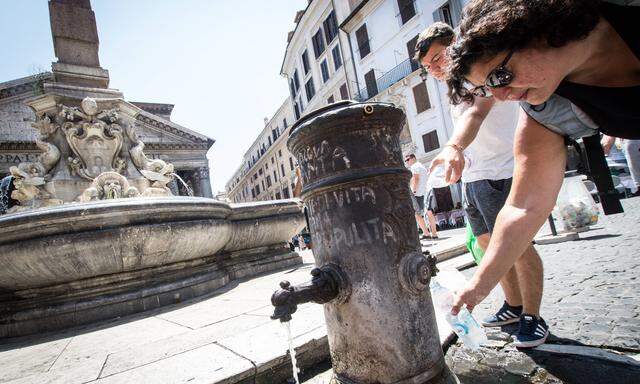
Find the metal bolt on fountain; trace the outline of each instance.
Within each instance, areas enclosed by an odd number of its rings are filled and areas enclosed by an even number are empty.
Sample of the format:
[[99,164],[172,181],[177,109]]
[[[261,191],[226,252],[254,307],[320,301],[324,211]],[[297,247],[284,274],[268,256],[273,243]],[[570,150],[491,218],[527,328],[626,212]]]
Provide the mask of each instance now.
[[323,304],[334,373],[334,381],[340,383],[456,383],[456,379],[445,364],[429,290],[429,280],[436,273],[435,260],[422,253],[408,187],[410,172],[404,167],[399,142],[399,135],[405,117],[400,109],[386,103],[359,103],[344,101],[316,111],[300,119],[293,128],[287,145],[300,164],[303,181],[302,199],[308,208],[311,230],[314,237],[314,255],[317,267],[311,271],[311,282],[294,287],[284,280],[271,299],[275,309],[272,319],[288,322],[300,303],[311,302]]

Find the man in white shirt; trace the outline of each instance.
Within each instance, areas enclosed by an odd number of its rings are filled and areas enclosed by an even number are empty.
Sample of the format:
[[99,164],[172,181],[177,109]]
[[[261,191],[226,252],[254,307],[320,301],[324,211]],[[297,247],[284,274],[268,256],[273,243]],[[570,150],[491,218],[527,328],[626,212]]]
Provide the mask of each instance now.
[[[454,121],[454,134],[442,151],[432,162],[431,168],[444,165],[445,181],[451,184],[457,182],[461,177],[464,184],[465,212],[473,232],[482,248],[487,248],[498,213],[505,203],[510,190],[513,171],[513,139],[518,117],[518,104],[497,101],[489,95],[475,98],[472,104],[462,104],[452,108],[451,114]],[[519,330],[515,337],[514,345],[518,347],[534,347],[545,342],[548,335],[548,327],[539,314],[542,292],[543,275],[542,262],[534,247],[530,246],[500,282],[506,297],[504,305],[493,315],[483,320],[483,326],[498,326],[519,322]],[[436,79],[442,81],[445,77],[444,69],[447,63],[446,48],[456,38],[453,29],[446,24],[438,22],[432,25],[420,34],[416,47],[416,59]],[[465,167],[465,156],[469,164]]]
[[[413,201],[416,219],[423,232],[422,239],[438,239],[437,230],[435,222],[435,218],[432,211],[433,209],[433,196],[429,194],[429,201],[427,201],[427,215],[429,222],[429,230],[428,232],[424,218],[425,204],[425,198],[428,194],[427,188],[427,184],[429,176],[429,171],[422,163],[418,162],[414,154],[410,154],[405,157],[405,162],[409,167],[412,173],[412,177],[410,181],[410,187],[413,193]],[[425,236],[429,231],[430,233],[430,237]]]

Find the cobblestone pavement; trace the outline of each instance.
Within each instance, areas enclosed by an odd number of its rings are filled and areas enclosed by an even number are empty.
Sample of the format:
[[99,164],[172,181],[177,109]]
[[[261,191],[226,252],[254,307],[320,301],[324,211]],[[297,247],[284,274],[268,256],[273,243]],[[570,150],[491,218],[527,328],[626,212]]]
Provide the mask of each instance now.
[[[549,342],[556,343],[581,344],[597,347],[604,347],[626,351],[640,351],[640,197],[622,200],[625,213],[602,217],[595,230],[580,233],[580,240],[562,243],[536,246],[544,264],[545,271],[544,290],[541,314],[549,324],[552,335]],[[488,299],[473,312],[480,318],[496,310],[497,301]],[[469,276],[474,272],[475,268],[464,272]]]

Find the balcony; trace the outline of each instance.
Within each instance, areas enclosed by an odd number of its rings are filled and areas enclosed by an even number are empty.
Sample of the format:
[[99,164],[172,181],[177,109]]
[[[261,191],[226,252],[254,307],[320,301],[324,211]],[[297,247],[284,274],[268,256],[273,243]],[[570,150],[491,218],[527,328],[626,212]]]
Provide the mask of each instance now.
[[372,89],[369,95],[369,89],[365,87],[359,90],[359,94],[355,96],[357,101],[365,101],[372,98],[406,77],[414,71],[418,69],[418,65],[410,59],[407,59],[399,64],[376,79],[376,89]]

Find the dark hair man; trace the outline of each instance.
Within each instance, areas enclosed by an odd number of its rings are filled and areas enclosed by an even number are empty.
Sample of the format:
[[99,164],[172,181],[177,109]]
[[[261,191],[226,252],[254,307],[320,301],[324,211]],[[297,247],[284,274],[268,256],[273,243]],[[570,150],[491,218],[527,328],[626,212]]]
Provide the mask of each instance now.
[[[446,183],[455,183],[462,177],[465,213],[480,246],[486,250],[495,225],[498,213],[505,203],[511,187],[513,168],[513,140],[518,114],[518,104],[497,101],[492,97],[475,97],[471,101],[452,106],[451,113],[455,129],[452,137],[432,163],[431,167],[444,166]],[[519,322],[520,327],[514,344],[519,347],[533,347],[544,343],[548,334],[548,329],[544,321],[538,316],[542,293],[542,261],[532,246],[528,246],[516,264],[500,280],[506,299],[502,307],[493,315],[483,321],[483,326],[500,326],[511,323]],[[449,60],[446,48],[455,40],[455,34],[449,25],[440,22],[432,25],[419,35],[416,58],[430,74],[440,81],[445,80],[445,70]]]

